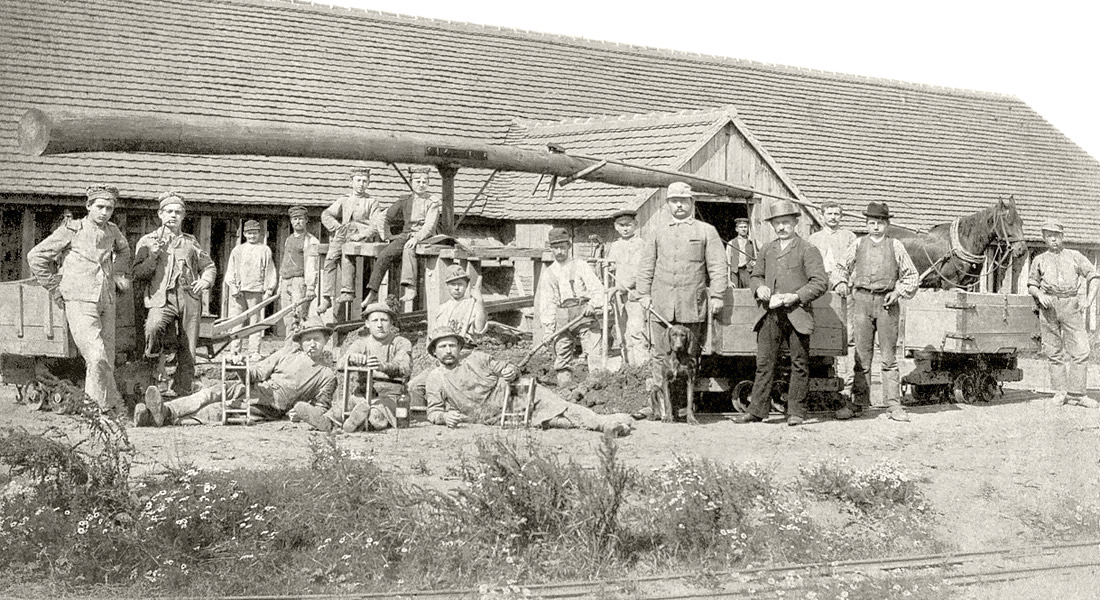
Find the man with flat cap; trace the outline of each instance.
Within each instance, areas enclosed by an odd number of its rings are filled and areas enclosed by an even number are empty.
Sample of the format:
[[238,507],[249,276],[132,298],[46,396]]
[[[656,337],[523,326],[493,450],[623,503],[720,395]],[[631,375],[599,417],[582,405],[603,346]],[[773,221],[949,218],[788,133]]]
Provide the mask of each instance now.
[[40,284],[51,292],[57,302],[63,306],[70,333],[86,364],[85,393],[104,409],[118,410],[123,407],[115,378],[116,292],[124,292],[130,288],[129,276],[131,253],[125,237],[116,225],[109,221],[118,199],[118,190],[112,187],[92,186],[87,189],[86,218],[74,220],[66,220],[47,238],[30,250],[27,257],[31,272]]
[[605,367],[600,361],[600,350],[604,339],[594,316],[597,310],[602,308],[605,300],[605,289],[589,263],[572,257],[572,239],[569,231],[561,227],[554,227],[549,231],[548,242],[554,261],[544,271],[539,283],[536,311],[544,334],[548,336],[582,315],[588,316],[553,342],[554,366],[558,386],[566,386],[572,383],[572,362],[578,338],[587,356],[589,373]]
[[[1056,391],[1053,403],[1098,408],[1098,402],[1086,395],[1087,369],[1090,353],[1090,344],[1085,322],[1085,313],[1095,302],[1098,290],[1096,282],[1100,275],[1092,263],[1078,251],[1064,248],[1064,226],[1057,221],[1047,220],[1040,228],[1048,249],[1032,261],[1028,282],[1028,291],[1040,305],[1040,319],[1043,350],[1049,360],[1051,385]],[[1080,298],[1083,290],[1085,294],[1084,303]]]
[[665,219],[655,227],[651,239],[647,239],[640,260],[637,289],[643,309],[655,312],[660,318],[648,314],[653,357],[662,357],[670,351],[664,321],[685,326],[691,331],[695,342],[691,346],[693,358],[698,359],[705,339],[708,313],[716,315],[722,310],[728,283],[728,268],[723,244],[715,227],[694,217],[694,198],[690,184],[676,181],[667,188]]
[[307,230],[307,209],[303,206],[293,206],[289,210],[291,233],[284,243],[284,249],[279,269],[280,277],[279,291],[281,307],[299,306],[288,314],[283,320],[288,336],[308,317],[308,306],[303,303],[304,299],[314,297],[316,293],[316,269],[314,261],[307,261],[306,257],[311,249],[319,245],[319,240]]
[[370,169],[362,166],[352,169],[350,180],[351,190],[347,196],[336,201],[322,212],[321,222],[330,233],[329,244],[323,267],[321,298],[316,311],[321,315],[331,307],[336,285],[336,265],[340,261],[341,279],[338,303],[350,302],[354,298],[355,266],[354,261],[343,255],[343,244],[350,242],[372,242],[381,241],[384,227],[384,212],[379,201],[367,192],[370,182]]
[[750,223],[749,218],[735,218],[735,226],[736,236],[727,243],[727,259],[729,267],[729,275],[730,285],[737,288],[749,288],[751,273],[755,263],[756,251],[755,246],[749,237],[750,231]]
[[142,237],[136,245],[133,272],[134,278],[148,281],[145,293],[144,304],[148,311],[145,326],[146,358],[154,359],[160,356],[162,339],[174,340],[176,366],[172,388],[177,395],[191,394],[195,371],[194,353],[198,342],[203,292],[211,288],[215,282],[216,268],[209,255],[203,251],[195,237],[182,231],[182,223],[186,215],[185,203],[181,195],[170,191],[158,196],[158,213],[162,226]]
[[817,248],[799,236],[796,230],[801,211],[792,201],[780,200],[763,206],[765,219],[773,228],[776,238],[763,247],[752,272],[750,290],[765,311],[756,322],[757,342],[756,370],[751,395],[751,403],[746,413],[735,419],[739,423],[760,422],[768,417],[781,346],[787,341],[791,364],[787,398],[787,424],[791,426],[801,425],[806,417],[805,402],[809,386],[809,358],[810,338],[814,328],[813,302],[827,291],[828,284],[821,255]]
[[626,339],[619,340],[624,363],[637,366],[645,364],[649,358],[649,341],[646,336],[645,319],[645,312],[640,305],[637,285],[639,262],[645,246],[645,241],[637,232],[636,210],[624,209],[616,212],[612,215],[613,225],[619,237],[608,245],[607,255],[614,277],[614,286],[612,293],[617,294],[622,306],[622,314],[615,317],[623,320],[622,332]]
[[919,275],[902,242],[888,235],[890,212],[886,203],[871,202],[863,213],[866,218],[867,234],[850,245],[837,264],[837,293],[843,296],[851,295],[851,324],[855,346],[851,400],[835,414],[838,419],[848,419],[861,414],[870,404],[869,373],[872,361],[876,332],[880,349],[883,398],[890,419],[903,422],[910,421],[900,401],[900,385],[896,354],[900,315],[899,300],[912,298],[918,289]]
[[[224,279],[229,292],[229,300],[228,313],[230,318],[240,315],[274,293],[278,279],[271,248],[262,242],[262,226],[257,220],[249,220],[244,223],[243,231],[246,242],[234,247],[230,254]],[[248,349],[250,360],[256,361],[260,360],[260,345],[264,331],[257,331],[249,336]],[[235,339],[230,342],[229,348],[232,353],[239,354],[241,350],[241,339]],[[261,320],[262,314],[254,313],[246,324],[256,324]]]

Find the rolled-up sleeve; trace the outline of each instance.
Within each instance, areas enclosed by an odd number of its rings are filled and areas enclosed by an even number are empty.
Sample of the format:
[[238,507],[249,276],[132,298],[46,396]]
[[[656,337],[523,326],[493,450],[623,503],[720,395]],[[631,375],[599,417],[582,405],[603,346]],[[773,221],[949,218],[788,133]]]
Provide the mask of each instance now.
[[895,286],[895,290],[901,298],[910,299],[914,297],[917,291],[919,283],[919,275],[912,260],[904,246],[900,240],[893,239],[893,245],[895,256],[899,271],[899,279]]

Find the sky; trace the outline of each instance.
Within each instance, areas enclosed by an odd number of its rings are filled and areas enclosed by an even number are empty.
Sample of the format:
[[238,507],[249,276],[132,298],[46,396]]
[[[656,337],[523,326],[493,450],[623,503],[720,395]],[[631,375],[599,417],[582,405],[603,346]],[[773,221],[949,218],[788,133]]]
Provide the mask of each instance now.
[[759,0],[753,2],[721,1],[601,2],[597,0],[523,0],[507,2],[480,0],[325,0],[318,3],[587,38],[911,82],[1016,95],[1094,157],[1100,158],[1100,31],[1100,1],[1000,1],[846,2]]

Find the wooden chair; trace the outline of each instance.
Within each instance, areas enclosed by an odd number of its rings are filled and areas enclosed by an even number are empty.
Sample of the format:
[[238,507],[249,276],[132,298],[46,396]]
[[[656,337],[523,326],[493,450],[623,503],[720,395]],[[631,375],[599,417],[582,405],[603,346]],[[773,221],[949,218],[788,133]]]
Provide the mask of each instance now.
[[365,399],[368,403],[373,393],[373,369],[363,366],[356,366],[345,363],[342,369],[342,388],[341,411],[341,422],[345,422],[354,407],[349,406],[351,394],[351,373],[366,373]]
[[[249,359],[244,359],[242,364],[235,364],[230,357],[223,357],[221,364],[221,385],[222,425],[227,425],[232,420],[239,421],[243,419],[243,424],[250,425],[254,422],[251,409],[253,400],[252,393],[252,383],[249,368]],[[244,408],[231,408],[227,392],[229,373],[244,373],[241,377],[245,392]]]
[[[508,384],[501,416],[500,424],[502,428],[517,427],[529,427],[536,393],[537,383],[534,377],[524,376]],[[521,409],[515,406],[517,399],[522,399],[523,405]]]

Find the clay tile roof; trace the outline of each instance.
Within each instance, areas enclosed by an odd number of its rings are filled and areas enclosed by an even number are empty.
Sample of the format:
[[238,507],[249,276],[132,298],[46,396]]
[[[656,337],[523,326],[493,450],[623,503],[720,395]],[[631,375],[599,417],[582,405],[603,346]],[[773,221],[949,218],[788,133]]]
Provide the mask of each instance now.
[[[508,141],[518,119],[540,121],[703,110],[729,105],[809,201],[837,200],[854,214],[870,200],[886,200],[906,214],[904,225],[921,227],[982,208],[998,197],[1014,195],[1033,239],[1041,219],[1053,217],[1072,223],[1067,237],[1078,243],[1100,239],[1100,164],[1017,98],[557,36],[277,0],[5,0],[0,29],[0,194],[77,195],[88,183],[115,182],[129,197],[149,198],[168,185],[209,201],[254,205],[327,202],[346,188],[346,163],[283,158],[94,155],[34,158],[14,154],[15,121],[29,107],[73,109],[87,107],[265,119],[274,122],[309,122]],[[469,201],[489,173],[462,169],[457,184],[457,211]],[[388,200],[404,187],[392,174],[381,174],[372,187]],[[507,206],[480,202],[491,215],[509,216]]]

